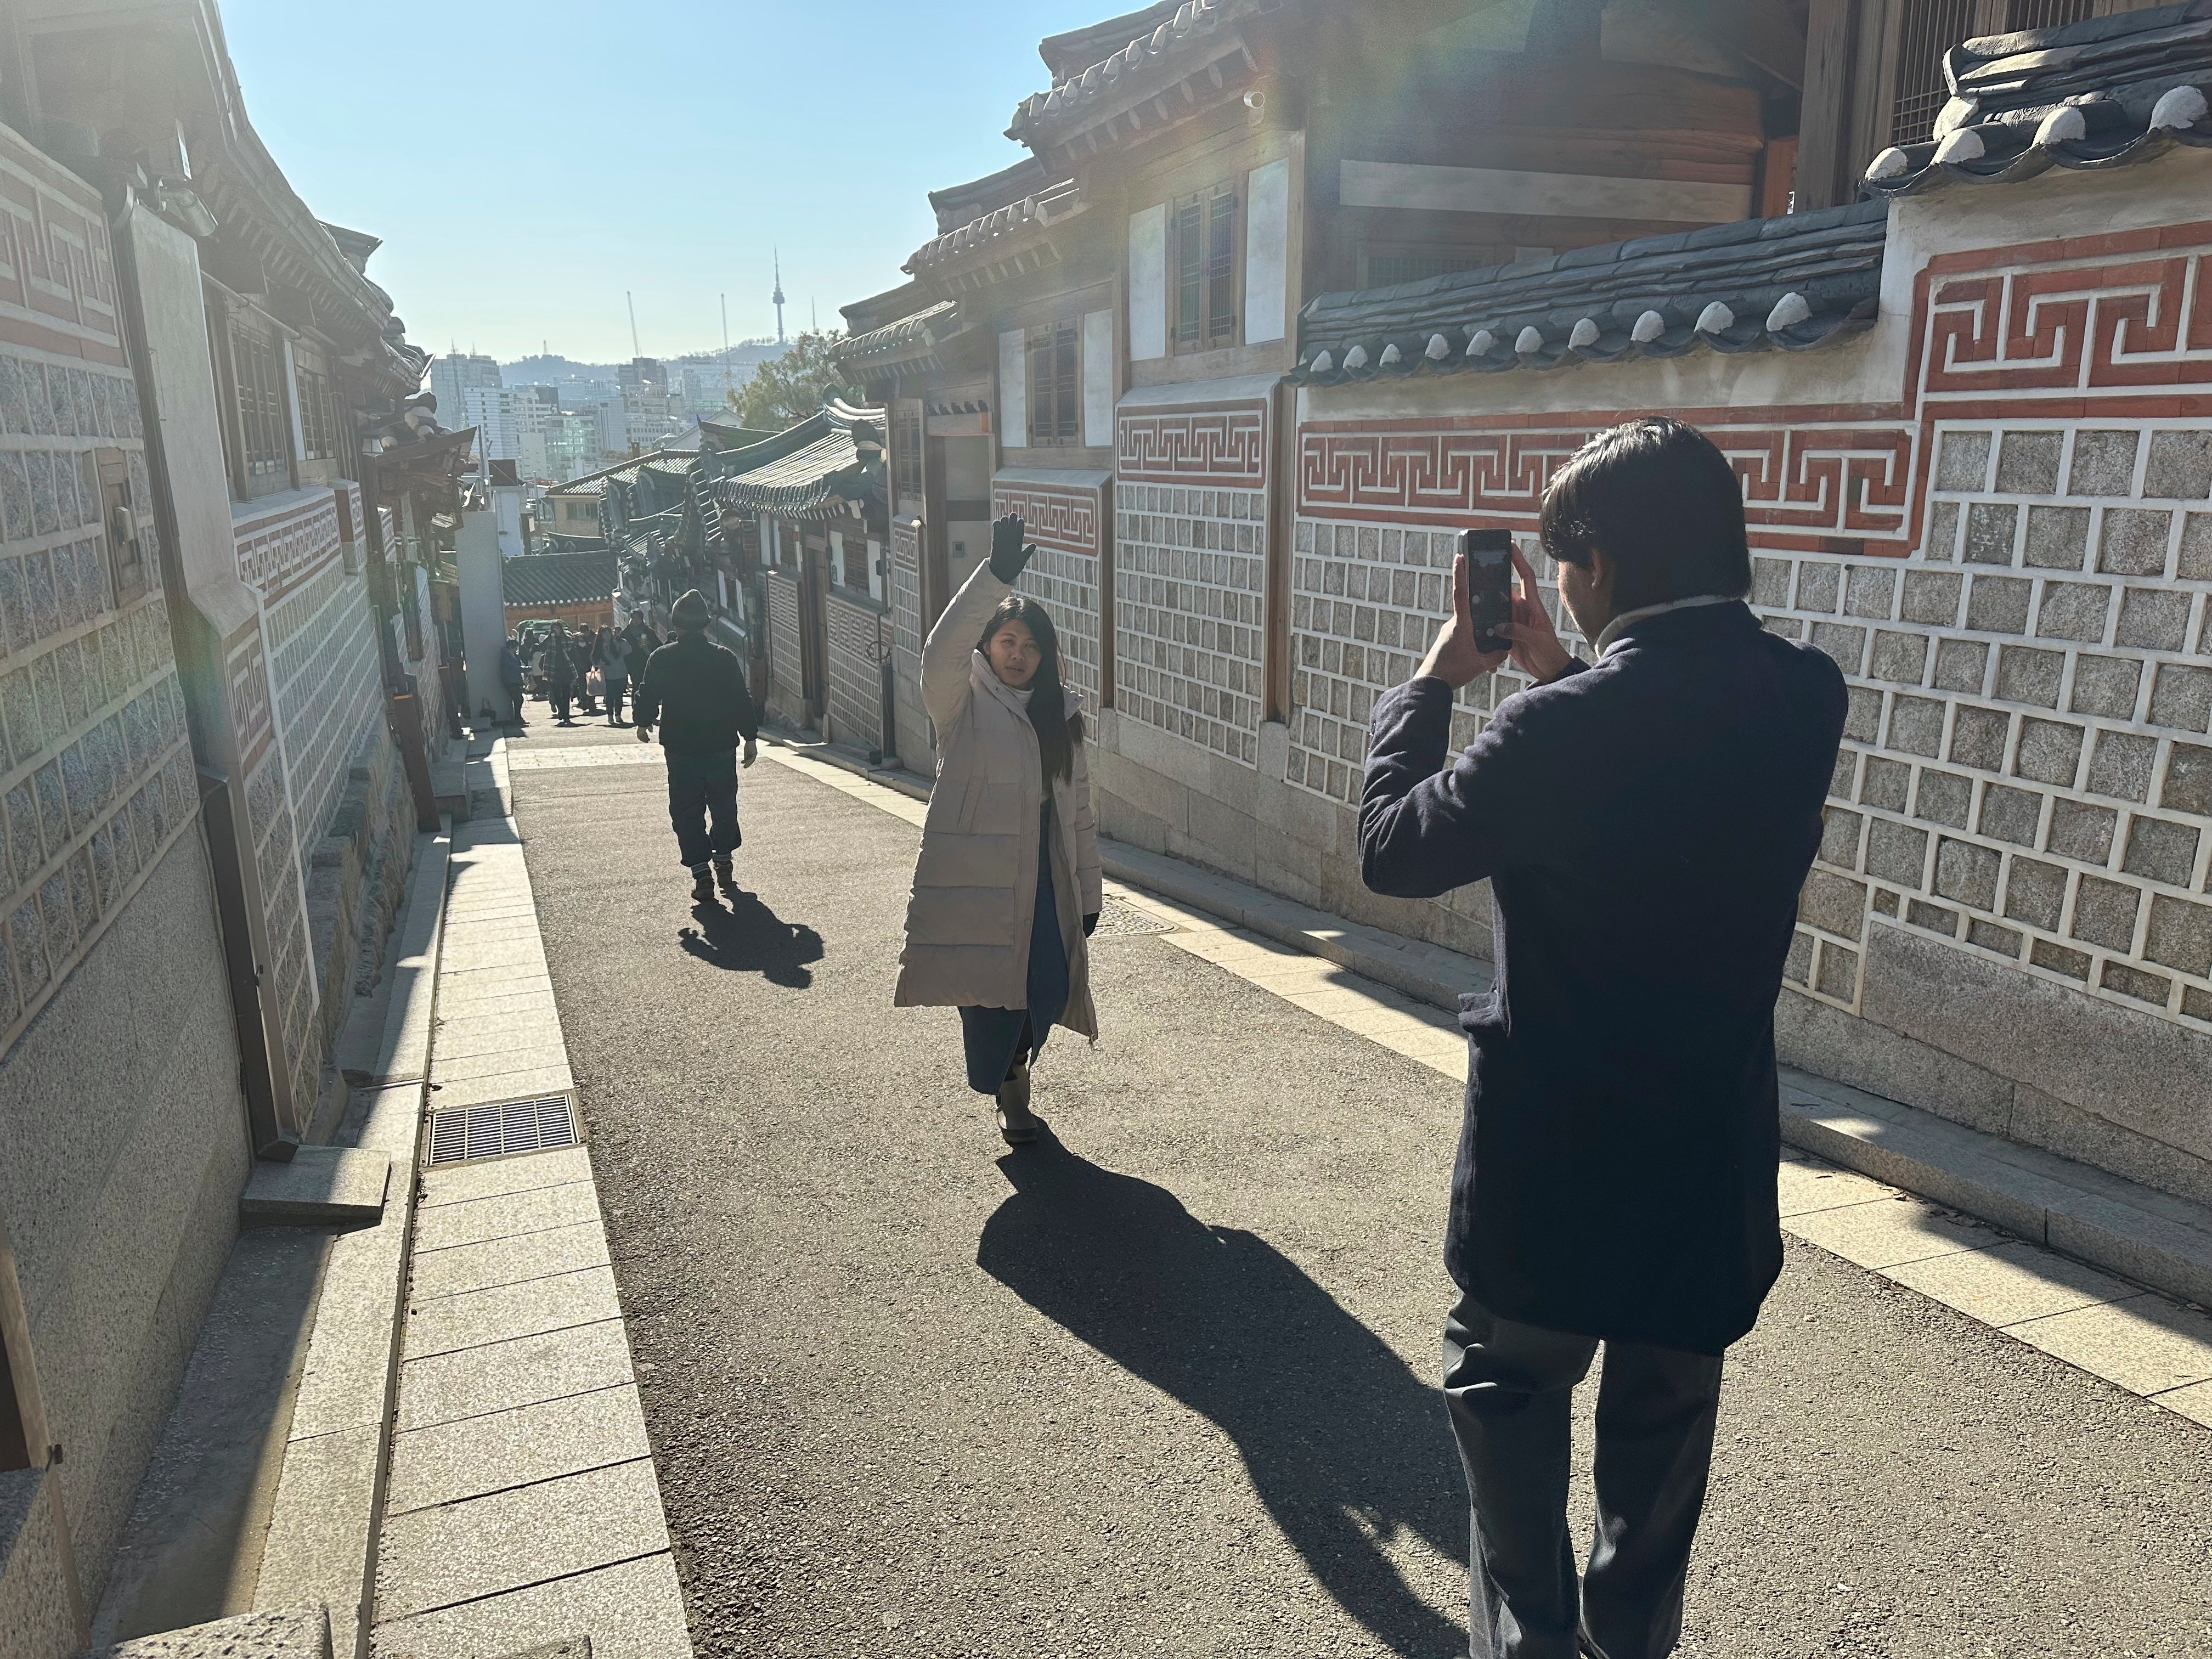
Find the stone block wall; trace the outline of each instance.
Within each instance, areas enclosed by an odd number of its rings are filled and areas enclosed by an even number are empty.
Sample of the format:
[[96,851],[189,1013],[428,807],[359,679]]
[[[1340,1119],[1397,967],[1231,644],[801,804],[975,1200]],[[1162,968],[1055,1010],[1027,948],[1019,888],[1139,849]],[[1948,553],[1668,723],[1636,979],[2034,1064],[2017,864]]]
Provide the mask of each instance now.
[[1080,696],[1084,708],[1093,714],[1101,707],[1100,542],[1105,527],[1110,474],[1009,468],[993,479],[992,518],[1012,513],[1022,515],[1028,537],[1038,550],[1017,585],[1019,592],[1042,603],[1052,616],[1059,640],[1063,685]]
[[1164,404],[1133,396],[1117,413],[1114,504],[1114,629],[1115,705],[1126,720],[1139,721],[1247,766],[1256,765],[1264,701],[1269,406],[1242,386],[1214,392],[1202,383],[1174,392],[1176,401]]
[[763,572],[763,586],[766,592],[770,664],[769,714],[793,726],[803,726],[808,722],[801,644],[801,597],[798,583],[780,569]]
[[887,643],[888,612],[864,596],[835,589],[825,597],[828,652],[826,697],[831,740],[866,750],[884,747],[880,664]]
[[[247,1155],[228,980],[155,537],[137,392],[123,341],[107,222],[96,191],[0,127],[0,210],[8,219],[0,262],[0,1206],[13,1245],[42,1390],[64,1460],[50,1471],[88,1601],[97,1601],[115,1543],[232,1237]],[[119,477],[137,517],[137,551],[111,544],[105,493]]]
[[921,577],[921,522],[914,519],[894,519],[890,527],[889,581],[891,647],[893,653],[896,752],[909,769],[925,772],[932,769],[933,750],[927,718],[919,694],[921,653],[925,635]]

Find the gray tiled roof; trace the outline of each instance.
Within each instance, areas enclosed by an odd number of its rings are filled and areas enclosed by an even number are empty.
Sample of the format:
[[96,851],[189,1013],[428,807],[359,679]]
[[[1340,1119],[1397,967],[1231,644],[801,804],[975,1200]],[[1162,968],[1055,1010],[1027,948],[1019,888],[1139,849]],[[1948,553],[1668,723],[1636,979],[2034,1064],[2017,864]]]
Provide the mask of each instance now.
[[915,251],[903,268],[915,274],[965,254],[987,251],[1073,215],[1084,205],[1078,186],[1072,181],[1061,181],[1018,202],[1002,205],[957,229],[932,240]]
[[542,605],[587,603],[611,597],[617,585],[617,555],[611,550],[533,554],[507,558],[501,564],[502,599],[505,605]]
[[552,486],[548,494],[568,495],[583,494],[603,495],[610,482],[633,483],[641,469],[649,466],[674,474],[683,473],[699,457],[697,450],[656,450]]
[[1055,181],[1042,160],[1026,155],[1011,166],[979,179],[927,193],[939,234],[948,233],[998,209],[1040,192]]
[[[1234,24],[1280,9],[1286,0],[1184,0],[1173,13],[1077,74],[1072,73],[1047,92],[1030,95],[1017,106],[1006,136],[1036,147],[1048,145],[1065,130],[1081,125],[1094,106],[1119,106],[1164,90],[1198,66],[1196,59]],[[1132,14],[1135,27],[1142,27],[1152,13]]]
[[1039,44],[1039,54],[1056,83],[1076,76],[1139,36],[1150,36],[1160,23],[1171,21],[1180,9],[1181,0],[1157,0],[1152,3],[1089,26],[1045,37]]
[[1870,325],[1875,317],[1887,208],[1878,202],[1584,248],[1529,263],[1444,275],[1384,289],[1321,295],[1300,313],[1298,381],[1326,385],[1391,375],[1561,367],[1570,363],[1680,356],[1701,348],[1731,353],[1772,348],[1802,351]]
[[1867,187],[1882,195],[1909,195],[1961,180],[2014,181],[2055,167],[2098,171],[2145,160],[2178,145],[2212,146],[2212,115],[2208,115],[2208,92],[2212,90],[2212,0],[2187,0],[2186,3],[2095,17],[2074,24],[1971,40],[1948,52],[1943,64],[1952,94],[1929,142],[1883,150],[1868,169]]
[[[713,495],[721,507],[740,512],[769,512],[797,518],[818,517],[844,510],[844,503],[863,500],[881,489],[881,449],[886,411],[833,404],[765,442],[722,455],[723,475],[713,485]],[[856,440],[872,440],[878,459],[872,465],[861,459]]]

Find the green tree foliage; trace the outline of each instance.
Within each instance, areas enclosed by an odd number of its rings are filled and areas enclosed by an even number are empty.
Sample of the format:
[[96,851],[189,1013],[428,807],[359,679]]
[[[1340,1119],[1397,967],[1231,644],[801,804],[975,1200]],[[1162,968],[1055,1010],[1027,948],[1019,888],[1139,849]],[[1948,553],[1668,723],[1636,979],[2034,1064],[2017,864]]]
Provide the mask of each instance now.
[[831,396],[848,395],[846,383],[830,352],[842,333],[834,331],[802,333],[781,357],[762,363],[737,396],[737,407],[743,426],[772,432],[783,430],[815,413]]

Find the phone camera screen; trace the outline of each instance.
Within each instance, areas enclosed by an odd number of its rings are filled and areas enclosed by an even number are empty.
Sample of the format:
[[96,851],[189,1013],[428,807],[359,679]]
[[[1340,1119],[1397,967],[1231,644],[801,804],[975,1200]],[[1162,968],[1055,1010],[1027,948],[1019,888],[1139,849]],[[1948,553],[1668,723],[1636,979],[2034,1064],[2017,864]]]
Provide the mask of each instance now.
[[1473,618],[1476,632],[1488,651],[1506,648],[1510,642],[1499,630],[1511,623],[1513,617],[1513,580],[1510,532],[1504,530],[1474,530],[1462,532],[1459,549],[1468,561]]

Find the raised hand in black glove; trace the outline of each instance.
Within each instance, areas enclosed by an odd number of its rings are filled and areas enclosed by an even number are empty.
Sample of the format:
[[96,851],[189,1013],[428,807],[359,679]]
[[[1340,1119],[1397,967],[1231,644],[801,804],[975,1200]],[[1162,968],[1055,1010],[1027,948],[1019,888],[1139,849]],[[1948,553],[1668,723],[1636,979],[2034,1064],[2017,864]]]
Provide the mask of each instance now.
[[1093,936],[1100,918],[1097,913],[1092,913],[1083,916],[1083,932],[1086,938]]
[[994,521],[990,567],[994,576],[1011,586],[1017,580],[1036,550],[1034,544],[1025,544],[1025,526],[1020,515],[1010,514]]

